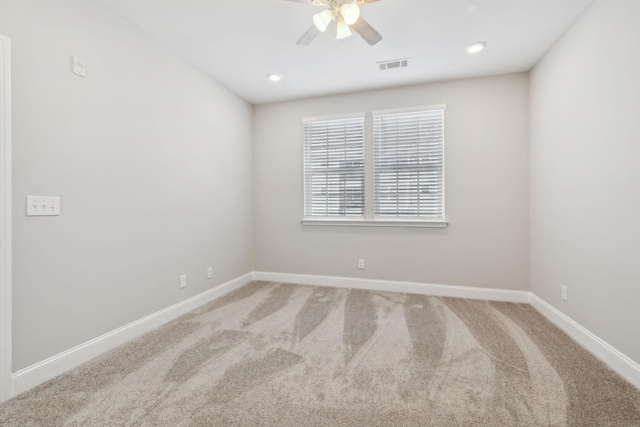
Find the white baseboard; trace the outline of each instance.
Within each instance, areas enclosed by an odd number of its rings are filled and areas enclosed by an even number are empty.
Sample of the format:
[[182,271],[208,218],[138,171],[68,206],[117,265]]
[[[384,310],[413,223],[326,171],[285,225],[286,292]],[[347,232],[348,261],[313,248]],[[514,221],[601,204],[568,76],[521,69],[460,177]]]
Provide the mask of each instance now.
[[581,325],[554,307],[534,294],[530,292],[530,304],[548,319],[566,333],[574,340],[589,351],[637,388],[640,389],[640,365],[585,328]]
[[436,296],[451,297],[521,303],[529,303],[529,291],[521,291],[442,285],[395,281],[354,278],[308,275],[261,272],[254,272],[254,280],[258,280],[319,286],[339,287],[344,288],[407,293]]
[[245,285],[253,280],[253,272],[225,283],[207,291],[157,312],[49,358],[12,374],[14,395],[18,395],[104,353],[137,337],[153,330],[213,300]]

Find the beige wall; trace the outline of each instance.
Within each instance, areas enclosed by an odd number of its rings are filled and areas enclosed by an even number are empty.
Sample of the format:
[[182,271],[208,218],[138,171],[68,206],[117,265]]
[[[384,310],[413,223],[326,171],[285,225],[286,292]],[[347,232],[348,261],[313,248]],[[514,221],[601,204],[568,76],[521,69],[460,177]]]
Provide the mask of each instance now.
[[[640,166],[640,57],[637,44],[640,39],[640,3],[636,0],[598,0],[534,69],[531,76],[531,275],[533,292],[640,364],[640,343],[638,328],[640,324],[640,261]],[[561,301],[561,284],[568,287],[568,302]]]
[[[340,276],[523,290],[528,290],[528,210],[528,74],[516,74],[495,77],[391,89],[256,106],[254,112],[254,149],[256,268],[263,271]],[[446,176],[446,213],[450,223],[447,229],[364,228],[301,226],[300,221],[303,216],[302,129],[301,118],[326,115],[435,104],[447,104],[445,130]],[[359,257],[366,259],[366,268],[363,272],[356,268]],[[367,127],[372,121],[368,113]]]
[[[92,0],[0,0],[0,33],[12,39],[13,81],[14,261],[13,306],[14,372],[252,270],[251,106],[125,21]],[[56,195],[62,197],[62,217],[25,217],[26,195]],[[70,72],[70,55],[77,55],[87,61],[87,78],[80,78]],[[179,275],[188,274],[188,287],[180,291]],[[206,266],[214,266],[214,279],[206,280]]]

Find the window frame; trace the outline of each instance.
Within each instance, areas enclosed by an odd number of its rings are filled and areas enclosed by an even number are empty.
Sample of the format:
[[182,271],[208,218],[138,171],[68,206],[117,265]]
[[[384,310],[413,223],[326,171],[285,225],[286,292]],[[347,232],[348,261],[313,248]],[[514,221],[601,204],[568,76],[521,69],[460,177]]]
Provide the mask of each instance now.
[[[445,157],[445,118],[446,104],[437,104],[433,105],[412,107],[372,111],[372,127],[373,129],[371,142],[373,154],[373,172],[372,183],[374,187],[374,199],[373,201],[374,221],[401,221],[406,220],[413,221],[436,222],[445,222],[446,212],[445,171],[446,160]],[[377,208],[376,204],[379,197],[376,186],[377,182],[376,159],[375,116],[381,116],[408,113],[413,113],[417,114],[426,112],[438,111],[442,112],[442,162],[439,169],[441,169],[441,199],[442,207],[440,216],[430,216],[408,215],[404,216],[380,215],[376,212]],[[420,170],[421,168],[416,167],[411,170]],[[424,167],[425,171],[429,167]],[[394,169],[390,167],[387,169]]]
[[[317,222],[327,221],[331,222],[340,221],[353,222],[365,220],[366,210],[366,199],[365,194],[367,189],[366,170],[366,127],[366,114],[362,112],[339,114],[326,116],[308,117],[301,120],[302,124],[303,144],[303,223],[308,221]],[[362,177],[363,181],[362,190],[362,215],[354,216],[341,215],[327,216],[319,216],[307,215],[307,204],[308,198],[307,191],[308,185],[307,180],[308,176],[307,169],[307,156],[305,134],[304,128],[307,123],[318,122],[324,122],[338,120],[349,120],[351,119],[362,119]]]
[[[354,113],[309,117],[302,118],[303,130],[303,152],[302,156],[303,200],[302,206],[303,216],[300,222],[303,226],[365,227],[392,227],[415,228],[444,228],[448,227],[449,222],[446,216],[446,184],[445,180],[446,176],[445,170],[446,162],[446,127],[443,123],[442,195],[443,208],[442,213],[442,218],[438,219],[413,217],[412,218],[374,217],[375,189],[375,178],[373,152],[374,143],[373,138],[373,114],[408,112],[430,110],[441,110],[446,111],[446,104],[435,104],[430,105],[371,111],[366,113]],[[309,121],[326,120],[345,118],[364,117],[364,122],[364,217],[306,217],[306,189],[305,185],[306,173],[304,169],[305,161],[304,136],[304,123]]]

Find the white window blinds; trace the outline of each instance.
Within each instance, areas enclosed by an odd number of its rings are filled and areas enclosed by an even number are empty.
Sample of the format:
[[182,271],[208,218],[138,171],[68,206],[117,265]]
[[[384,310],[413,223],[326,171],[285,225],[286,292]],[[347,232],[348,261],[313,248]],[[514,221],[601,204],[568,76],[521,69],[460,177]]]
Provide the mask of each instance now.
[[374,182],[375,188],[374,213],[376,217],[412,218],[444,220],[444,106],[437,109],[426,109],[411,111],[374,112],[373,116],[374,130]]
[[326,119],[303,119],[304,143],[304,183],[305,217],[364,217],[364,113],[356,116]]

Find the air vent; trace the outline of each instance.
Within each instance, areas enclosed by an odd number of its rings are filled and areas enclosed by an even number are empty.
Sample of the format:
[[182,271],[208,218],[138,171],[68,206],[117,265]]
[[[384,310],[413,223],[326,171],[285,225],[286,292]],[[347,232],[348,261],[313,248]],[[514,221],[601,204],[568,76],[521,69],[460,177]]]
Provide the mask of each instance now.
[[378,62],[377,64],[380,70],[386,70],[398,68],[404,68],[409,66],[410,58],[403,58],[405,59],[400,59],[388,61]]

